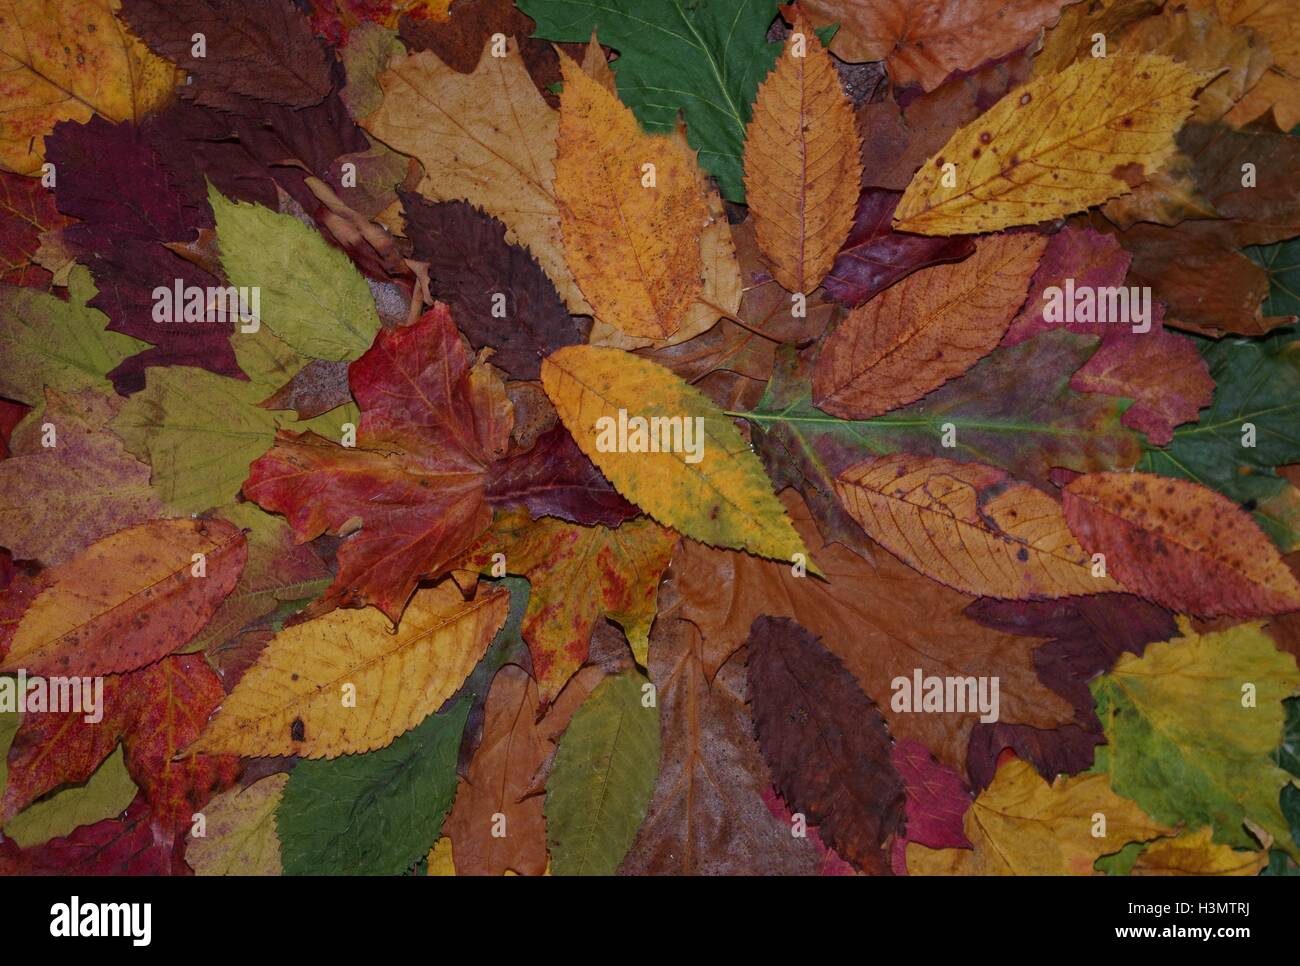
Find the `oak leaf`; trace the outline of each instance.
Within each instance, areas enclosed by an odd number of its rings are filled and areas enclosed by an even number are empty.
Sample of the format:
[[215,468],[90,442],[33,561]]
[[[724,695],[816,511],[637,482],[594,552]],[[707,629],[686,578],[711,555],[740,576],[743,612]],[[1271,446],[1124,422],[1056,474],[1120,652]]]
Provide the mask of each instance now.
[[851,205],[862,175],[861,148],[852,112],[830,57],[807,22],[799,15],[775,68],[761,84],[746,133],[744,162],[746,193],[759,244],[777,281],[791,292],[811,293],[822,282],[851,227]]
[[[1095,205],[1132,190],[1123,175],[1135,164],[1144,172],[1156,172],[1176,151],[1173,135],[1194,107],[1193,97],[1210,77],[1160,55],[1118,55],[1083,59],[1058,74],[1038,78],[1007,95],[977,119],[959,130],[913,179],[894,213],[896,229],[938,235],[985,232],[1016,225],[1039,223]],[[947,186],[946,164],[955,165],[955,187]]]

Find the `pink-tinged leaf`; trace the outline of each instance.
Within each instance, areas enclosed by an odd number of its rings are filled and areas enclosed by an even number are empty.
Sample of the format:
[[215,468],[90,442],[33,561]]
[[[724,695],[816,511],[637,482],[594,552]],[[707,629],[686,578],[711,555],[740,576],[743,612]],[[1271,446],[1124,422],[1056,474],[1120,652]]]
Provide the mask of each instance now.
[[41,180],[0,171],[0,281],[47,290],[51,281],[51,273],[34,261],[41,242],[41,232],[57,230],[71,221],[59,213],[54,203],[54,192],[42,184]]
[[599,524],[614,527],[640,513],[640,509],[622,497],[578,446],[564,427],[558,424],[538,437],[530,449],[493,464],[486,490],[489,503],[502,508],[524,507],[535,518],[550,516],[585,525]]
[[1130,591],[1176,611],[1204,616],[1266,616],[1300,609],[1300,584],[1284,563],[1275,545],[1246,511],[1226,497],[1197,483],[1142,473],[1090,473],[1074,479],[1063,491],[1063,510],[1070,528],[1088,554],[1104,553],[1109,573]]
[[221,520],[184,519],[155,521],[122,530],[96,542],[68,562],[47,571],[49,585],[23,614],[0,669],[6,672],[24,670],[33,675],[100,675],[133,670],[152,662],[185,644],[201,629],[238,580],[246,561],[247,549],[244,532]]
[[412,326],[380,332],[371,348],[348,370],[352,393],[362,411],[355,447],[344,447],[310,433],[279,433],[274,449],[252,464],[242,492],[267,510],[284,514],[300,542],[326,533],[352,534],[338,549],[338,576],[313,611],[318,614],[337,606],[376,606],[396,622],[420,577],[440,575],[490,523],[492,514],[485,497],[489,465],[506,452],[513,411],[500,377],[486,363],[472,364],[446,305],[437,304]]
[[[853,866],[825,844],[815,826],[806,826],[806,838],[821,858],[821,862],[818,874],[825,876],[851,876],[859,874]],[[762,799],[773,816],[788,827],[793,828],[794,815],[775,788],[769,786],[762,791]]]
[[848,307],[856,307],[914,271],[936,264],[961,260],[975,251],[975,240],[967,235],[950,238],[915,235],[892,230],[892,220],[901,192],[867,188],[859,196],[852,229],[822,284],[831,299]]
[[915,741],[899,741],[891,748],[891,759],[902,780],[906,797],[906,833],[895,839],[891,856],[892,869],[896,875],[907,875],[905,855],[908,843],[914,842],[932,848],[967,848],[972,847],[963,830],[963,818],[971,800],[970,793],[959,774],[935,760],[925,745]]

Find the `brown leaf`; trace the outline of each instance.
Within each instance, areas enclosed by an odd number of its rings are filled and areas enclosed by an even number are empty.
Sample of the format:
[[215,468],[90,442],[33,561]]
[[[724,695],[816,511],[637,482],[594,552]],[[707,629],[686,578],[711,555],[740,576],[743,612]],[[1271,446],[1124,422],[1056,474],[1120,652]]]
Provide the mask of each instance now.
[[904,792],[901,778],[891,761],[891,740],[881,713],[837,657],[826,650],[812,633],[787,618],[758,617],[747,640],[747,671],[757,738],[772,771],[775,787],[796,811],[802,811],[834,850],[870,874],[888,874],[887,846],[903,819]]
[[1026,297],[1027,286],[1048,240],[1033,234],[998,235],[981,240],[974,255],[957,264],[941,265],[911,275],[852,312],[826,341],[813,374],[813,401],[822,410],[847,419],[869,418],[914,401],[962,373],[995,348]]

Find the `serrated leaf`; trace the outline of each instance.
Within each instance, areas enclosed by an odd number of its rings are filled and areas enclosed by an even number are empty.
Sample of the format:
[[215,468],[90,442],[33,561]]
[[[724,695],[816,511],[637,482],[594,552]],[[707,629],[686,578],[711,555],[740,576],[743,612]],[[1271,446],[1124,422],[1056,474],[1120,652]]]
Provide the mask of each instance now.
[[505,590],[485,590],[468,603],[450,581],[415,594],[395,632],[382,614],[374,609],[336,611],[280,631],[245,674],[190,751],[250,756],[297,755],[307,758],[330,758],[382,748],[423,720],[457,690],[486,650],[507,615],[509,595]]
[[636,836],[653,791],[660,756],[660,726],[657,705],[646,708],[642,703],[643,676],[630,672],[606,678],[577,710],[564,733],[547,783],[545,812],[553,875],[613,875]]
[[204,809],[204,836],[191,838],[186,849],[186,860],[198,876],[228,875],[281,875],[283,870],[275,818],[289,775],[277,772],[246,787],[230,789],[213,799]]
[[378,751],[327,761],[301,761],[291,774],[276,812],[276,827],[282,846],[284,872],[288,875],[392,875],[401,873],[427,854],[437,840],[455,794],[457,752],[471,703],[467,696]]
[[[1117,54],[1103,58],[1084,58],[1057,74],[1037,78],[1007,95],[977,119],[959,130],[911,181],[895,212],[895,228],[930,235],[974,233],[1045,221],[1095,205],[1132,190],[1121,175],[1126,166],[1137,165],[1146,173],[1157,171],[1177,150],[1172,136],[1191,111],[1195,92],[1210,78],[1163,56]],[[956,165],[956,186],[945,186],[944,165]]]
[[[617,350],[575,345],[558,350],[543,361],[542,382],[561,419],[578,444],[623,495],[662,524],[711,545],[749,549],[758,554],[788,561],[805,550],[748,446],[734,426],[703,394],[656,364]],[[605,444],[616,437],[621,412],[626,419],[631,416],[676,418],[683,429],[677,445],[684,447],[688,420],[700,457],[684,452],[619,452]]]

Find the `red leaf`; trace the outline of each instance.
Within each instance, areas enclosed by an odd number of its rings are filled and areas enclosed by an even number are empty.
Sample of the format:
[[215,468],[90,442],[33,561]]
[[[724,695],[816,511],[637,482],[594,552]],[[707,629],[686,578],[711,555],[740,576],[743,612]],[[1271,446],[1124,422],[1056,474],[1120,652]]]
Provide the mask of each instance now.
[[958,774],[935,760],[925,745],[914,741],[899,741],[891,748],[891,761],[901,777],[906,792],[906,834],[895,839],[891,856],[892,868],[896,875],[907,875],[905,854],[908,843],[914,842],[932,848],[972,848],[963,828],[963,817],[971,802],[970,792]]
[[396,622],[420,577],[440,575],[492,521],[485,494],[489,465],[505,453],[513,414],[501,380],[488,365],[472,364],[446,306],[439,303],[410,327],[381,331],[370,349],[349,368],[352,393],[362,411],[355,448],[338,445],[313,434],[279,433],[275,448],[252,464],[243,493],[266,509],[284,514],[300,542],[313,539],[325,532],[346,533],[361,525],[338,549],[339,574],[313,612],[318,614],[336,606],[377,606]]
[[56,230],[70,222],[56,210],[53,191],[43,186],[40,180],[0,171],[0,281],[47,290],[51,280],[50,272],[34,263],[42,232]]

